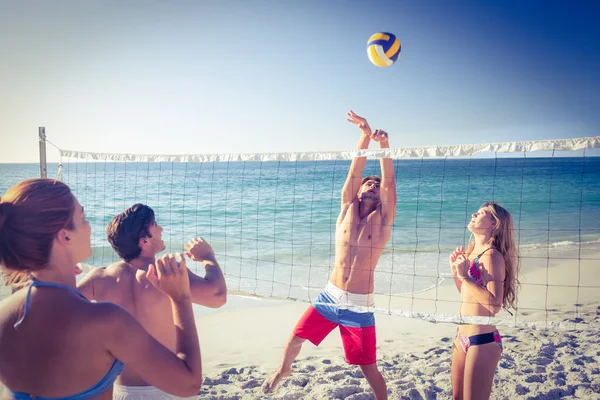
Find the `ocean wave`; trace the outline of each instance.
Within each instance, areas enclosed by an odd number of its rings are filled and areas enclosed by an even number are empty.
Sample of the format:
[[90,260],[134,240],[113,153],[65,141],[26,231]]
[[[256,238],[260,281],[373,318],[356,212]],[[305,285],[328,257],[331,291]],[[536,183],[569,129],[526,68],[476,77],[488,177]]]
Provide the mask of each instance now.
[[423,289],[405,293],[399,293],[401,294],[405,294],[409,295],[423,293],[434,289],[442,284],[445,279],[440,276],[441,279],[439,280],[437,284],[430,285],[430,286]]
[[535,250],[549,248],[577,247],[584,245],[589,245],[600,244],[600,238],[595,240],[581,241],[582,242],[574,241],[570,241],[568,240],[549,243],[539,243],[519,245],[521,250]]

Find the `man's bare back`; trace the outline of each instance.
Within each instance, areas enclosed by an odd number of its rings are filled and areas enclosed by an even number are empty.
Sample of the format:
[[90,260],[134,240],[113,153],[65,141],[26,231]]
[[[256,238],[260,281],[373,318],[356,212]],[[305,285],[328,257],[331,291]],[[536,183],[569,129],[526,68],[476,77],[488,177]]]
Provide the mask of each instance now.
[[[102,268],[98,268],[92,271],[94,282],[95,293],[94,297],[97,302],[109,302],[117,304],[132,314],[151,335],[171,351],[175,351],[176,339],[171,306],[169,297],[154,287],[146,277],[146,271],[136,268],[125,262],[121,261]],[[146,386],[150,385],[125,366],[125,368],[117,380],[117,384],[125,386]]]
[[[93,269],[78,285],[79,291],[90,300],[115,303],[132,314],[152,336],[171,351],[175,351],[176,341],[176,332],[169,297],[153,286],[146,276],[149,266],[155,262],[155,256],[166,248],[162,239],[162,227],[156,223],[152,209],[143,205],[137,204],[114,218],[109,225],[108,236],[112,246],[123,260],[105,267]],[[216,260],[212,247],[201,238],[191,239],[185,246],[186,255],[194,261],[203,263],[207,273],[202,278],[188,270],[191,294],[193,303],[215,308],[222,306],[226,302],[227,289],[223,274]],[[125,369],[116,382],[118,386],[150,386],[133,371],[125,366]]]

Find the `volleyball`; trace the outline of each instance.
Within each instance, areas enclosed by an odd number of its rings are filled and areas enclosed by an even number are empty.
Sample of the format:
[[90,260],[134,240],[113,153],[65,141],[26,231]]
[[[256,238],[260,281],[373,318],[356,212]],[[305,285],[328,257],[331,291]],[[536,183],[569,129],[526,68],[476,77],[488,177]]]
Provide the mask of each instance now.
[[401,49],[400,40],[393,34],[385,32],[380,32],[372,35],[369,39],[367,45],[367,53],[370,61],[378,67],[387,67],[393,64],[398,59]]

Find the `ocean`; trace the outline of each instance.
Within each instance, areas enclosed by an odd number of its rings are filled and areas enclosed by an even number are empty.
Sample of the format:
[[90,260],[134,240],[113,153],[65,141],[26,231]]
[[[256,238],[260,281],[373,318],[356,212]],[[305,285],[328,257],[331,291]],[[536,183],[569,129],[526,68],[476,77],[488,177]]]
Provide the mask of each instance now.
[[[229,289],[259,296],[310,299],[325,286],[334,261],[335,222],[340,208],[340,194],[351,161],[171,163],[167,162],[107,162],[67,162],[63,164],[63,181],[70,185],[85,210],[92,227],[93,256],[84,263],[93,266],[106,265],[117,260],[105,237],[106,225],[114,215],[139,202],[149,205],[155,210],[158,223],[164,227],[163,237],[168,252],[181,251],[185,242],[196,236],[202,236],[211,244],[226,275]],[[398,199],[397,214],[391,238],[377,266],[375,292],[387,295],[422,291],[437,285],[450,274],[447,258],[452,249],[469,241],[466,225],[482,203],[489,200],[499,201],[513,214],[520,250],[577,246],[600,241],[600,157],[394,160]],[[20,180],[39,176],[39,164],[0,164],[0,194]],[[379,174],[379,161],[369,159],[364,174]],[[58,164],[48,164],[48,176],[57,178]],[[190,268],[202,274],[202,266],[191,262]]]

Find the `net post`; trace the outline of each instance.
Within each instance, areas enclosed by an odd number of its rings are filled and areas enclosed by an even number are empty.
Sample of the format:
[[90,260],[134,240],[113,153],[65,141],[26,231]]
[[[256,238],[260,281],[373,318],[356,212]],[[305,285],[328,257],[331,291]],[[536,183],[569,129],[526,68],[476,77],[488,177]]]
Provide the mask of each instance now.
[[46,140],[45,127],[38,127],[39,143],[40,166],[40,178],[47,178],[47,172],[46,149]]

